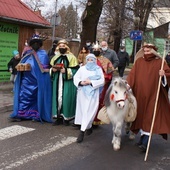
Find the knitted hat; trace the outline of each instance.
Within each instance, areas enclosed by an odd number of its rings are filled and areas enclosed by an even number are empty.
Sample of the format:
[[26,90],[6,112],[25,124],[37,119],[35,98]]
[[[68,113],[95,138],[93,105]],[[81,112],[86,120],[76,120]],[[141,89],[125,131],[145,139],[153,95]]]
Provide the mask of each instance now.
[[15,56],[20,53],[16,50],[15,49],[12,53],[14,57]]

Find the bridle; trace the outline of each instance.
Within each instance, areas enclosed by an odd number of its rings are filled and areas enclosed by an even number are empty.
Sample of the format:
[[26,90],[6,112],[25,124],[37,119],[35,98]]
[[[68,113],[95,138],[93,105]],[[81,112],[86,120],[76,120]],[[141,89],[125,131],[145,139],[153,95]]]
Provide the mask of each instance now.
[[127,97],[124,99],[116,100],[115,102],[117,103],[122,102],[126,102],[124,101],[128,98]]
[[[117,103],[121,102],[125,102],[125,101],[128,97],[127,93],[124,99],[120,99],[115,101]],[[110,97],[111,100],[115,99],[114,98],[114,94],[111,94]]]

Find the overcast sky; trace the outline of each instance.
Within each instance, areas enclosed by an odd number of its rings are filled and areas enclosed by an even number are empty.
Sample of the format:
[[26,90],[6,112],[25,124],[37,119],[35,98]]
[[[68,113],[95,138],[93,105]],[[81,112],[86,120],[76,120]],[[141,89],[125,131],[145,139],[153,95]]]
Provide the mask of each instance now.
[[[42,15],[47,13],[49,11],[55,11],[56,0],[40,0],[38,1],[43,2],[43,7],[40,7],[40,8]],[[57,10],[59,10],[63,5],[67,6],[72,2],[74,6],[78,5],[78,1],[80,0],[70,0],[72,1],[68,0],[57,0]],[[21,0],[24,2],[30,3],[32,1],[36,1],[36,2],[39,0]],[[78,9],[78,13],[80,14],[82,10]]]
[[[71,0],[57,0],[57,9],[59,9],[64,5],[66,6],[69,5],[72,1],[73,5],[77,4],[75,0],[69,1]],[[47,0],[49,1],[45,0],[41,0],[44,1],[46,5],[44,6],[46,7],[42,7],[42,10],[51,9],[49,8],[54,8],[55,10],[54,6],[55,8],[56,0]]]

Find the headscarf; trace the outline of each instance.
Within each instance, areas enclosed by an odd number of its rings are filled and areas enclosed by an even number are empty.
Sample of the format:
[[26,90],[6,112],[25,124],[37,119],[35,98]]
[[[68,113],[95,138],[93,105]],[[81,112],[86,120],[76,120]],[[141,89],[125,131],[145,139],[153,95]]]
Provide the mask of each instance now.
[[[90,55],[89,53],[86,57],[86,65],[85,66],[87,70],[94,71],[97,69],[98,69],[99,66],[97,64],[97,60],[95,56],[95,55],[90,53]],[[88,59],[92,59],[92,62],[89,62]]]
[[[86,69],[91,71],[95,71],[95,75],[93,76],[89,76],[88,79],[93,80],[97,80],[101,78],[101,75],[100,68],[97,64],[97,60],[95,56],[95,55],[90,53],[90,55],[89,53],[86,57],[86,66],[85,64]],[[89,96],[93,96],[95,92],[95,89],[90,85],[85,85],[87,86],[83,86],[83,90],[86,95]],[[90,58],[93,60],[89,62],[88,59]]]
[[151,51],[150,52],[154,55],[150,57],[153,58],[161,58],[160,54],[157,52],[158,49],[155,45],[151,44],[147,44],[145,43],[142,48],[138,51],[135,57],[135,62],[138,58],[143,57],[144,57],[144,48],[146,47],[151,49]]

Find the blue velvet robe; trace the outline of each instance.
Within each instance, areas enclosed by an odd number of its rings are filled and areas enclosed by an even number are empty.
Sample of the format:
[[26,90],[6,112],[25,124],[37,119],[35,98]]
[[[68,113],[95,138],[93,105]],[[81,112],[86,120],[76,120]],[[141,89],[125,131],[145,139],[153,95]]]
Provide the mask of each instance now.
[[27,51],[27,54],[22,58],[21,63],[29,63],[31,66],[31,71],[18,71],[17,76],[15,83],[14,90],[14,100],[13,113],[9,116],[14,118],[29,119],[33,120],[40,121],[52,122],[52,116],[51,112],[52,104],[52,94],[51,81],[50,77],[49,72],[42,72],[39,65],[41,65],[44,69],[49,68],[49,59],[45,51],[41,49],[37,51],[37,55],[40,62],[38,63],[35,57],[31,52],[33,52],[31,50]]

